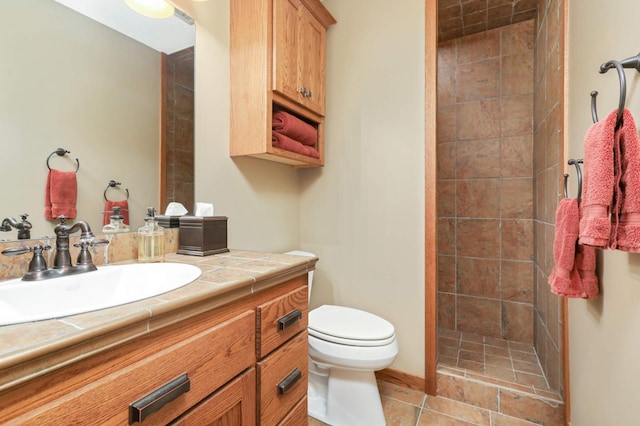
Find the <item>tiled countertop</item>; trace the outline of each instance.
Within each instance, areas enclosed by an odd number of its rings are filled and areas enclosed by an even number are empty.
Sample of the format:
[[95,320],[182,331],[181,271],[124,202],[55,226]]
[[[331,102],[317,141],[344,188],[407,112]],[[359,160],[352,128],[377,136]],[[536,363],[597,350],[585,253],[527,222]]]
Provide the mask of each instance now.
[[57,319],[4,326],[0,326],[0,391],[62,366],[79,360],[126,341],[131,340],[163,327],[228,303],[261,290],[275,286],[314,269],[317,259],[292,255],[233,250],[227,253],[204,257],[170,254],[165,257],[166,262],[189,263],[197,266],[203,271],[198,280],[183,287],[155,297],[115,307]]

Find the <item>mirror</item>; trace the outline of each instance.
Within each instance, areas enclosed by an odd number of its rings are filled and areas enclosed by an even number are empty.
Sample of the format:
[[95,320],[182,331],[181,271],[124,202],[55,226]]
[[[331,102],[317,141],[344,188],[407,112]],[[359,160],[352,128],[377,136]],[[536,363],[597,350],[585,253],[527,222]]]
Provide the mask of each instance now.
[[[47,159],[58,147],[71,151],[64,156],[52,155],[49,161],[52,169],[71,171],[76,169],[76,158],[79,164],[77,175],[77,219],[88,221],[95,233],[102,230],[105,195],[111,200],[124,200],[127,189],[131,231],[141,226],[148,205],[162,211],[169,201],[180,201],[190,210],[193,206],[193,47],[196,29],[187,19],[170,18],[174,25],[191,35],[190,45],[167,48],[148,45],[124,35],[124,27],[117,31],[70,8],[76,4],[91,8],[91,4],[116,6],[114,16],[126,26],[146,28],[139,20],[151,21],[146,43],[178,40],[175,28],[157,26],[169,21],[146,18],[128,9],[123,0],[0,0],[0,46],[4,56],[0,70],[0,137],[3,153],[0,157],[0,169],[2,174],[0,219],[10,216],[20,220],[19,214],[27,213],[32,226],[31,238],[51,236],[57,221],[44,218]],[[17,230],[0,233],[0,240],[16,239]],[[122,183],[106,191],[111,180]],[[191,184],[180,181],[191,173]],[[179,189],[186,189],[187,195],[181,195]]]

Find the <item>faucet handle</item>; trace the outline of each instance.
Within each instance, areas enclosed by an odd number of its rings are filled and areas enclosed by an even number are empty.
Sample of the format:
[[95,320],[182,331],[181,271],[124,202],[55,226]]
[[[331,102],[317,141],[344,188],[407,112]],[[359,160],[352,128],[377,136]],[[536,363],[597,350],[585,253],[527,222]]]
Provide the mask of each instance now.
[[47,245],[36,245],[31,248],[34,254],[32,259],[29,264],[28,272],[39,272],[46,271],[47,269],[46,261],[42,253],[47,250],[51,249],[51,246]]

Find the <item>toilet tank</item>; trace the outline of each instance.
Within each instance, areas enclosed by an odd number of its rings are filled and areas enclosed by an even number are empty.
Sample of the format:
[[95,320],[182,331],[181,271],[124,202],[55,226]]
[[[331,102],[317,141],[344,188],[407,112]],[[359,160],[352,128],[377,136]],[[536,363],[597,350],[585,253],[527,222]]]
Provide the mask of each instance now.
[[[292,251],[291,251],[284,254],[293,255],[311,257],[317,257],[315,254],[308,252],[298,250]],[[308,274],[308,292],[309,302],[310,300],[311,293],[312,291],[313,275],[314,271],[309,271]]]

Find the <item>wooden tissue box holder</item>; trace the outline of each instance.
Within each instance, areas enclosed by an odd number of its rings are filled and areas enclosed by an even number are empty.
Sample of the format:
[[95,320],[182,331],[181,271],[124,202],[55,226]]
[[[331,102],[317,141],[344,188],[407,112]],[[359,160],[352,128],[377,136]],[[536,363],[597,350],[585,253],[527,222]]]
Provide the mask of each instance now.
[[176,253],[199,256],[205,256],[228,252],[227,243],[227,217],[221,216],[208,216],[204,217],[192,216],[181,216],[179,220],[179,246]]

